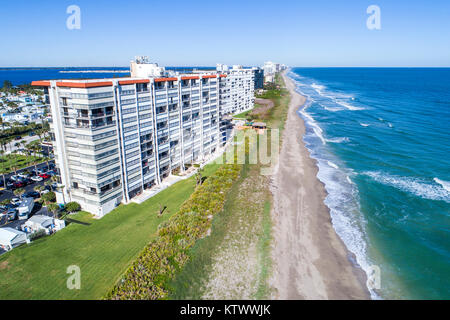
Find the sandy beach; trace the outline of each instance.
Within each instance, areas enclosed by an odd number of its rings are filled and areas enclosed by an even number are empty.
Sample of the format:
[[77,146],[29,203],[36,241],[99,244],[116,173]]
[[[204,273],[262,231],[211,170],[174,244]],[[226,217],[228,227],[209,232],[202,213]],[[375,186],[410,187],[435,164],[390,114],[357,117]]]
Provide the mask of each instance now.
[[307,100],[295,91],[295,86],[292,80],[283,74],[286,85],[291,95],[291,99],[288,116],[283,134],[283,142],[278,164],[272,178],[271,187],[274,200],[272,214],[274,226],[273,231],[274,240],[272,254],[274,270],[270,285],[274,288],[273,299],[369,299],[370,295],[365,285],[366,278],[365,273],[350,262],[351,254],[336,233],[332,225],[329,210],[324,203],[326,192],[324,186],[317,178],[318,169],[315,160],[311,158],[303,142],[302,137],[305,131],[304,121],[297,114],[298,108]]

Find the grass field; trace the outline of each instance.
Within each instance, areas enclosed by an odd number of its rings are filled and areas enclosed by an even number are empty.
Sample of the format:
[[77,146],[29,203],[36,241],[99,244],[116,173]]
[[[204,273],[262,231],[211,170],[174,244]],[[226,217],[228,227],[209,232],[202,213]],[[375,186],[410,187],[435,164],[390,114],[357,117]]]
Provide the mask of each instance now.
[[33,165],[35,161],[36,162],[40,163],[44,161],[45,161],[45,159],[40,157],[34,156],[28,156],[17,154],[9,154],[0,157],[0,175],[3,171],[4,172],[8,173],[12,171],[15,166],[17,170],[23,168]]
[[[115,283],[142,250],[155,235],[159,224],[167,220],[178,211],[182,203],[189,198],[195,187],[195,177],[174,184],[140,205],[132,203],[120,206],[100,220],[92,219],[88,213],[81,213],[72,218],[92,223],[88,226],[73,223],[66,228],[51,236],[40,239],[29,245],[25,245],[0,256],[0,299],[100,299]],[[73,265],[79,266],[81,271],[81,290],[69,290],[66,285],[67,279],[71,275],[66,273],[67,267]],[[221,165],[215,164],[206,165],[203,174],[206,177],[212,174]],[[159,205],[168,206],[162,217],[158,217]]]

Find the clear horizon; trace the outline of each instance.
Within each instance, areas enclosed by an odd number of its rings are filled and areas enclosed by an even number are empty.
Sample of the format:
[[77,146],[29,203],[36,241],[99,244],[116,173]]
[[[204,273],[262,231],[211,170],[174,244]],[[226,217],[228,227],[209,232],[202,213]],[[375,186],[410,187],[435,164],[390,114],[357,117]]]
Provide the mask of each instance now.
[[[347,1],[340,3],[331,0],[305,1],[279,1],[276,5],[271,1],[243,1],[231,0],[227,4],[202,1],[189,2],[174,0],[169,3],[151,3],[141,0],[111,5],[108,1],[57,1],[47,0],[37,2],[19,1],[3,3],[0,13],[0,27],[7,31],[2,38],[6,50],[0,51],[0,63],[1,67],[54,67],[126,66],[135,55],[147,55],[153,61],[165,66],[213,66],[217,63],[251,65],[256,66],[270,60],[292,66],[311,67],[450,67],[450,43],[447,38],[450,33],[450,2],[441,0],[435,1],[432,6],[423,0],[404,1]],[[380,7],[380,30],[370,30],[366,24],[372,14],[366,12],[371,5]],[[66,10],[75,3],[80,9],[80,29],[69,29],[67,23],[72,14]]]

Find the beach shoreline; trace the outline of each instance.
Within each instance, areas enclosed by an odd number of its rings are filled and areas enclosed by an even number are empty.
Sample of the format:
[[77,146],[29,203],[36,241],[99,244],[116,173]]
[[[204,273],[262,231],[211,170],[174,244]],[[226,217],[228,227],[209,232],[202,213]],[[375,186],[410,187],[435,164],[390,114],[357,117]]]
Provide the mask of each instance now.
[[315,160],[311,158],[309,153],[303,141],[305,126],[303,119],[297,113],[299,107],[305,103],[306,98],[296,92],[294,82],[283,71],[282,75],[287,89],[291,97],[288,114],[283,133],[283,138],[280,156],[271,180],[271,189],[273,196],[272,218],[273,222],[273,246],[272,250],[273,268],[273,275],[269,282],[273,289],[273,299],[370,299],[370,294],[365,284],[366,276],[363,270],[357,266],[353,265],[354,257],[348,250],[333,228],[329,209],[324,202],[327,195],[324,185],[317,177],[318,167]]

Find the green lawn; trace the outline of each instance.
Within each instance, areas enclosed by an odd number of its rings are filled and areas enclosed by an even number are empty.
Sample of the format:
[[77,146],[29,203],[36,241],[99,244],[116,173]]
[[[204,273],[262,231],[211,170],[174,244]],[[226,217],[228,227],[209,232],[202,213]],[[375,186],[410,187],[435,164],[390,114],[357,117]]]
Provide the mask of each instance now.
[[242,119],[246,118],[246,116],[256,108],[260,106],[257,104],[255,104],[253,108],[249,110],[233,116],[233,118],[238,119]]
[[18,169],[24,168],[33,165],[35,161],[36,162],[40,163],[45,161],[45,159],[40,157],[34,156],[27,156],[19,154],[9,154],[0,157],[0,172],[4,172],[8,173],[14,171],[12,168],[16,167],[18,171]]
[[[0,256],[0,299],[100,299],[114,285],[121,275],[134,260],[149,241],[155,236],[158,225],[177,212],[184,201],[188,199],[195,187],[195,177],[181,181],[161,192],[141,205],[133,204],[120,206],[100,220],[94,220],[85,213],[81,213],[75,218],[92,224],[87,226],[72,223],[65,229],[51,236],[36,241],[29,245],[25,245]],[[66,272],[69,265],[76,265],[80,267],[81,273],[81,290],[67,290],[66,282],[69,276]],[[209,177],[220,165],[212,164],[206,166],[203,175]],[[162,217],[158,217],[159,205],[168,206]]]

